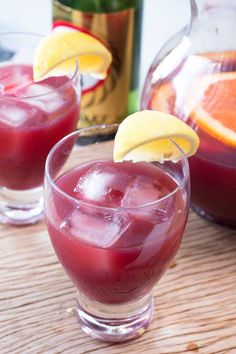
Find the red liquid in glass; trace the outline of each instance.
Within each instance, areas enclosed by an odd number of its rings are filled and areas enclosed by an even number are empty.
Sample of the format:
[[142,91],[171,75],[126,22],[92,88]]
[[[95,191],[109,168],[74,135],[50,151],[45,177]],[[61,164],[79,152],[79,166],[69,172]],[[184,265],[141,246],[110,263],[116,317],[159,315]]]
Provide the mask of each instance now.
[[[142,107],[145,108],[160,110],[174,114],[188,123],[197,131],[200,139],[200,145],[197,154],[189,159],[190,169],[191,183],[192,205],[198,212],[203,213],[210,218],[215,220],[236,227],[236,148],[224,142],[210,134],[199,126],[197,122],[192,120],[190,115],[182,110],[190,96],[190,92],[197,93],[197,87],[191,85],[191,81],[195,74],[200,77],[205,70],[209,70],[213,72],[230,72],[235,76],[236,66],[236,52],[224,52],[222,53],[209,53],[196,56],[191,56],[163,81],[158,81],[152,87],[150,96],[148,102]],[[227,110],[228,101],[231,107],[235,98],[235,91],[228,92],[227,101],[223,98],[225,109]],[[232,118],[232,129],[236,130],[235,126],[236,116]],[[214,105],[219,103],[214,102],[214,96],[213,94],[211,108],[214,111]],[[191,114],[191,107],[188,108]]]
[[46,157],[53,145],[63,137],[76,129],[78,114],[78,98],[75,89],[70,81],[65,77],[53,77],[45,80],[38,83],[34,83],[32,77],[32,67],[29,65],[19,65],[13,64],[0,67],[0,185],[15,190],[21,190],[33,188],[42,184],[44,173],[44,168]]
[[[176,253],[180,244],[187,217],[186,198],[186,191],[182,189],[158,203],[134,209],[138,205],[153,202],[165,196],[176,189],[177,183],[171,176],[157,166],[145,163],[132,163],[128,162],[116,164],[111,161],[98,161],[78,166],[60,177],[56,182],[59,187],[68,194],[79,200],[91,203],[86,205],[82,203],[79,208],[72,210],[71,201],[67,200],[54,189],[50,191],[46,213],[48,228],[52,243],[60,261],[77,288],[89,298],[107,304],[128,302],[148,294],[161,276]],[[114,209],[102,209],[98,207],[111,207]]]

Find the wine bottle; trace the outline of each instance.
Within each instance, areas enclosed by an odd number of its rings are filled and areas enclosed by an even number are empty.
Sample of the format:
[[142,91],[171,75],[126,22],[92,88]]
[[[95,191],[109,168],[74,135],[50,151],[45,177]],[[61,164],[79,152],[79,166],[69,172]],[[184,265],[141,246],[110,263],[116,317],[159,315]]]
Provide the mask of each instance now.
[[53,28],[63,26],[80,30],[90,33],[103,42],[111,52],[113,59],[111,67],[105,80],[99,80],[90,76],[83,75],[82,80],[82,91],[81,110],[79,124],[79,128],[86,127],[98,124],[107,124],[118,123],[128,114],[132,113],[138,109],[138,94],[140,53],[143,1],[144,0],[53,0]]

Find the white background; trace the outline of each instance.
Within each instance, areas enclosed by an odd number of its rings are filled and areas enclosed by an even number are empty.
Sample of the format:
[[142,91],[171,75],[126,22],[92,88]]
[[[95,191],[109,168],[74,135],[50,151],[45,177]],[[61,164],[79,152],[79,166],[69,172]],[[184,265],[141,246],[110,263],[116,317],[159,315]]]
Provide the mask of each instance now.
[[[143,36],[142,41],[141,64],[141,87],[148,69],[160,47],[165,43],[167,39],[185,24],[189,19],[189,0],[144,0],[144,6]],[[8,30],[21,30],[30,31],[42,34],[46,34],[50,30],[52,14],[51,4],[52,0],[0,0],[0,32]]]

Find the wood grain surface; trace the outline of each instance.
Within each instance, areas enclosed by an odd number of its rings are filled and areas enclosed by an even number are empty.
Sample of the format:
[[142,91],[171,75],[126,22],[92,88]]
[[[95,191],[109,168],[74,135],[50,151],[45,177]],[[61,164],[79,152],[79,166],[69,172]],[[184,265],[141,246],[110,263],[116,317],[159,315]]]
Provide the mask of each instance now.
[[94,340],[83,333],[78,325],[75,312],[75,289],[59,264],[51,246],[44,221],[34,226],[20,227],[0,226],[0,347],[0,354],[66,353],[71,354],[94,353],[98,354],[143,353],[205,353],[209,354],[224,353],[236,353],[236,231],[214,225],[191,213],[181,247],[175,260],[157,285],[155,291],[155,311],[153,320],[147,332],[139,339],[121,344],[108,344]]

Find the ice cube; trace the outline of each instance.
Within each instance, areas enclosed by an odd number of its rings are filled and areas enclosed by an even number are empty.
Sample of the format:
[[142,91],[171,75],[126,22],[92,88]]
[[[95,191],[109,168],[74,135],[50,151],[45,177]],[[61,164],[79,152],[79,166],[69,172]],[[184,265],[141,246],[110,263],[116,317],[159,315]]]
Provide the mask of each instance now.
[[31,100],[31,104],[41,109],[47,113],[50,114],[56,112],[63,107],[64,103],[63,99],[59,91],[49,85],[43,84],[39,84],[33,83],[17,91],[17,95],[20,97],[32,97]]
[[142,176],[138,176],[133,179],[127,188],[123,199],[121,205],[124,207],[133,207],[143,205],[154,202],[155,201],[161,198],[163,194],[162,187],[161,185],[155,183],[157,183],[156,181],[152,182],[148,179]]
[[169,193],[169,190],[162,184],[157,180],[150,181],[150,179],[143,176],[137,176],[129,185],[126,189],[126,191],[121,203],[121,206],[131,208],[131,213],[137,217],[143,219],[150,220],[153,224],[158,223],[165,221],[168,217],[169,213],[172,203],[172,198],[168,198],[161,200],[159,200]]
[[5,103],[7,104],[0,103],[0,112],[1,110],[0,117],[0,121],[11,126],[17,127],[26,121],[28,117],[27,111],[26,111],[20,107],[16,107],[18,106]]
[[125,190],[133,177],[121,172],[118,173],[117,167],[114,163],[104,165],[103,163],[97,163],[86,172],[79,180],[74,190],[78,198],[83,198],[90,201],[98,202],[102,205],[110,206],[114,207],[119,206],[125,192]]
[[28,87],[22,88],[19,92],[19,96],[27,96],[31,97],[43,95],[48,94],[52,91],[52,88],[47,85],[44,85],[33,83],[27,86]]
[[0,123],[2,123],[5,125],[16,128],[17,127],[23,126],[27,121],[31,120],[35,124],[41,120],[45,120],[45,114],[41,111],[36,108],[31,106],[31,105],[24,102],[16,102],[8,100],[0,100]]
[[154,227],[154,225],[152,221],[147,218],[146,219],[136,213],[129,212],[129,222],[126,227],[120,235],[120,237],[116,240],[115,247],[120,248],[140,247],[145,241],[148,236],[152,231]]
[[0,78],[1,94],[3,94],[6,96],[10,96],[15,95],[19,88],[20,89],[28,85],[32,82],[32,67],[27,65],[18,65],[10,64],[12,65],[8,65],[0,66]]
[[128,217],[124,214],[120,213],[105,212],[99,211],[94,210],[94,208],[84,207],[78,207],[67,217],[61,222],[60,228],[73,237],[77,237],[81,240],[94,246],[99,247],[105,248],[110,247],[118,240],[120,236],[129,225]]
[[112,180],[112,175],[105,172],[103,173],[100,172],[95,169],[94,171],[90,171],[80,179],[74,191],[83,194],[83,196],[87,199],[95,201],[99,201],[102,200],[107,191],[107,187]]

